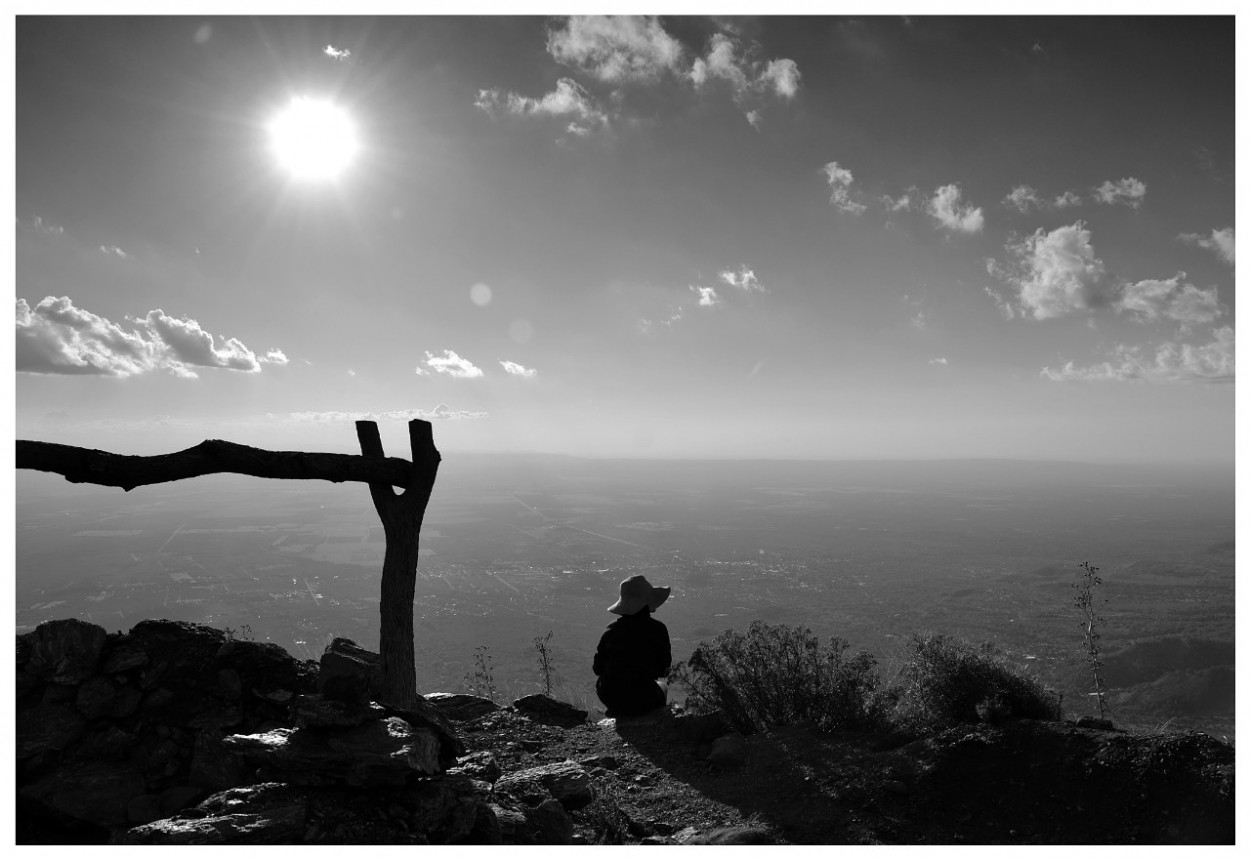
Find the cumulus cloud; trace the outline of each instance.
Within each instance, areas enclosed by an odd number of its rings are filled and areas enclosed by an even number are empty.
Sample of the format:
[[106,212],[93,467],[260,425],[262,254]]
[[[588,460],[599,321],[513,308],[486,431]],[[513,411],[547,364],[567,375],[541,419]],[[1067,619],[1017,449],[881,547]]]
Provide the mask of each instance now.
[[783,58],[769,62],[758,80],[766,84],[771,84],[774,92],[778,97],[788,100],[793,99],[797,94],[801,76],[796,63],[792,60]]
[[702,88],[715,78],[727,81],[736,99],[762,92],[772,92],[775,96],[784,100],[792,100],[797,94],[802,79],[796,62],[785,58],[762,63],[739,55],[738,45],[732,35],[720,31],[710,37],[706,57],[696,57],[688,73],[689,78],[696,88]]
[[1103,262],[1097,258],[1090,240],[1090,232],[1080,220],[1070,225],[1058,228],[1048,233],[1043,228],[1006,248],[1016,261],[1014,267],[1004,267],[991,262],[990,271],[1016,287],[1023,314],[1038,319],[1056,318],[1082,310],[1110,306],[1115,299],[1114,289],[1108,280]]
[[762,118],[760,112],[757,110],[749,110],[745,112],[745,116],[749,124],[758,131],[761,129],[762,123]]
[[1136,381],[1162,383],[1202,382],[1211,383],[1229,383],[1235,380],[1235,335],[1233,327],[1223,327],[1214,331],[1212,342],[1201,345],[1167,342],[1160,346],[1151,354],[1144,349],[1124,346],[1118,347],[1113,359],[1078,368],[1071,360],[1056,370],[1044,366],[1040,375],[1053,381]]
[[359,420],[408,422],[414,419],[432,420],[437,419],[467,419],[488,417],[487,412],[452,409],[445,404],[441,403],[431,410],[416,409],[375,412],[324,411],[318,412],[309,411],[291,412],[289,416],[293,419],[300,422],[329,423],[354,422]]
[[1229,265],[1235,265],[1235,231],[1233,227],[1228,227],[1218,230],[1213,229],[1209,238],[1193,233],[1184,233],[1177,237],[1183,242],[1204,248],[1213,252],[1221,259]]
[[713,287],[709,286],[705,287],[701,286],[691,285],[690,289],[699,296],[698,305],[702,307],[712,307],[721,303],[721,299]]
[[99,251],[105,254],[114,256],[123,259],[129,258],[129,255],[119,247],[115,245],[99,245]]
[[948,360],[944,357],[939,357],[928,360],[929,365],[936,365],[945,366],[949,364]]
[[512,93],[504,93],[497,89],[484,89],[479,91],[475,106],[492,115],[503,114],[526,117],[550,116],[555,117],[574,117],[575,121],[569,123],[568,130],[580,135],[588,134],[593,126],[605,126],[609,123],[607,114],[599,108],[586,90],[570,78],[562,78],[557,81],[555,90],[537,99]]
[[271,349],[262,360],[236,338],[219,338],[206,331],[194,319],[169,317],[160,309],[152,310],[142,318],[127,318],[135,328],[128,331],[118,324],[74,305],[69,298],[47,296],[32,309],[23,298],[16,301],[16,323],[17,371],[46,374],[88,374],[124,377],[162,369],[180,377],[195,378],[193,367],[220,368],[259,373],[261,362],[284,363],[286,359],[279,349]]
[[760,282],[753,271],[742,264],[737,271],[729,270],[721,271],[718,276],[724,283],[748,292],[753,291],[765,292],[766,290]]
[[197,321],[186,317],[178,318],[169,316],[159,309],[151,310],[143,319],[132,319],[135,323],[145,327],[159,338],[178,363],[185,365],[222,368],[254,372],[260,371],[260,366],[255,354],[236,338],[221,339],[220,344],[212,334],[202,329]]
[[429,351],[425,352],[426,358],[425,363],[433,372],[450,375],[455,378],[475,378],[483,376],[483,371],[451,350],[445,350],[441,356],[436,356]]
[[1215,289],[1203,290],[1184,282],[1185,272],[1179,272],[1175,277],[1165,280],[1144,280],[1124,285],[1115,309],[1133,313],[1146,320],[1167,318],[1188,326],[1214,321],[1222,312]]
[[536,369],[530,369],[512,361],[502,360],[498,363],[508,374],[517,376],[522,378],[529,379],[536,377],[537,373]]
[[901,197],[895,198],[888,195],[882,195],[880,199],[887,211],[893,212],[898,211],[911,211],[914,207],[914,202],[910,191]]
[[666,32],[656,18],[639,16],[572,16],[562,29],[549,31],[547,48],[552,57],[562,64],[588,73],[604,81],[615,83],[634,81],[654,82],[665,73],[675,71],[682,59],[683,51],[681,44]]
[[322,53],[326,56],[334,60],[343,61],[350,59],[351,55],[350,50],[335,48],[332,44],[327,44],[323,49]]
[[1013,208],[1022,213],[1027,212],[1031,209],[1044,208],[1044,202],[1037,194],[1036,190],[1028,185],[1018,185],[1003,200],[1004,205]]
[[1081,205],[1083,201],[1080,195],[1068,189],[1054,199],[1052,206],[1057,209],[1063,209]]
[[865,211],[866,206],[850,198],[850,188],[854,181],[852,171],[840,166],[835,160],[824,165],[821,169],[825,176],[831,190],[830,203],[841,210],[852,214],[859,215]]
[[1071,207],[1080,205],[1083,201],[1079,194],[1070,190],[1065,191],[1051,200],[1044,197],[1030,185],[1025,184],[1016,186],[1002,201],[1003,205],[1023,213],[1033,210],[1065,209]]
[[1147,190],[1146,184],[1135,178],[1130,177],[1114,182],[1108,180],[1092,190],[1094,200],[1100,203],[1109,205],[1120,203],[1133,208],[1139,208]]
[[942,227],[954,231],[972,233],[980,232],[985,224],[981,208],[960,204],[961,191],[957,184],[950,184],[938,188],[928,203],[927,209],[930,215],[937,220]]
[[257,358],[262,363],[269,363],[277,365],[286,365],[290,362],[287,356],[279,349],[275,348],[270,350]]

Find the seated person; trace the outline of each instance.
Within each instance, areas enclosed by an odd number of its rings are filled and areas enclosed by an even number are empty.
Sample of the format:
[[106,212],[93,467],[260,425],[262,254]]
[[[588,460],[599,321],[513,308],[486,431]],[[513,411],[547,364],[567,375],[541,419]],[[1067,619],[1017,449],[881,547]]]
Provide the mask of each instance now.
[[593,662],[598,697],[607,708],[608,717],[634,717],[643,715],[666,704],[666,686],[660,681],[666,678],[671,666],[671,650],[669,636],[664,624],[652,618],[651,614],[667,599],[671,591],[669,587],[652,587],[643,575],[635,575],[620,583],[620,598],[607,611],[620,615],[607,629],[600,640]]

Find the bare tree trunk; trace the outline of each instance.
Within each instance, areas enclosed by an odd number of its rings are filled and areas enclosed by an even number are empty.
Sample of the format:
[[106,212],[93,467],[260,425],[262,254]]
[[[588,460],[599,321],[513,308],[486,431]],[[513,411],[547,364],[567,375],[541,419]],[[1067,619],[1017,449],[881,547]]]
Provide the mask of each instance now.
[[[380,656],[384,702],[406,709],[414,708],[417,695],[413,635],[413,609],[420,529],[441,458],[433,443],[431,423],[414,419],[408,424],[413,463],[407,488],[398,495],[389,483],[371,482],[369,486],[372,499],[383,525],[386,541],[381,587],[380,610]],[[364,457],[383,458],[384,454],[376,422],[358,421],[355,426]]]

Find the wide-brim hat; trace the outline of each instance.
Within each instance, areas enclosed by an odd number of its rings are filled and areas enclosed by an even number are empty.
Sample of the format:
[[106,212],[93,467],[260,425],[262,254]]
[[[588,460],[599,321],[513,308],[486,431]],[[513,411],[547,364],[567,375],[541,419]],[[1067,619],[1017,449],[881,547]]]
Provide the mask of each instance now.
[[636,614],[645,606],[654,612],[671,594],[671,587],[653,587],[643,575],[633,575],[620,583],[620,596],[616,603],[609,607],[607,611],[624,616]]

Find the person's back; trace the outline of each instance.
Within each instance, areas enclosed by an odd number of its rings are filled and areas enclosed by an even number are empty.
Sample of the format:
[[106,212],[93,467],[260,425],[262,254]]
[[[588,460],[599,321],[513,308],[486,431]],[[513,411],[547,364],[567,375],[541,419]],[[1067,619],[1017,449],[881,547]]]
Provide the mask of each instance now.
[[641,715],[664,705],[666,701],[666,688],[656,680],[665,679],[671,666],[671,649],[667,628],[651,616],[651,612],[667,599],[672,588],[654,588],[641,576],[634,576],[621,583],[621,598],[607,610],[622,615],[608,627],[601,639],[594,658],[593,669],[597,676],[596,691],[611,717]]

